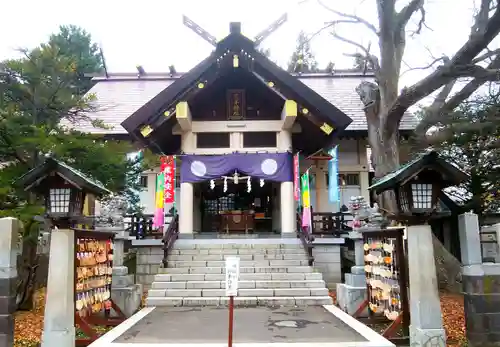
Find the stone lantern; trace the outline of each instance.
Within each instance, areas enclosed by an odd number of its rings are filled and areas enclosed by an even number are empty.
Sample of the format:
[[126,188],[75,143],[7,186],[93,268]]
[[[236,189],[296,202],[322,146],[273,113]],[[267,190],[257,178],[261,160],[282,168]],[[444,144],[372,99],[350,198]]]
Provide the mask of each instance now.
[[413,160],[376,181],[369,189],[379,194],[386,191],[393,191],[397,204],[397,209],[391,217],[407,225],[407,246],[405,251],[407,258],[409,278],[410,316],[411,323],[409,329],[411,346],[419,347],[429,346],[446,347],[446,338],[442,320],[434,256],[432,229],[426,222],[438,211],[438,199],[442,189],[453,185],[457,185],[467,180],[468,175],[452,164],[441,158],[437,152],[429,151],[419,155]]
[[47,157],[43,163],[28,172],[18,179],[17,183],[25,188],[26,191],[31,191],[40,196],[44,197],[46,209],[46,217],[50,219],[59,228],[68,226],[82,219],[84,203],[87,194],[92,194],[96,196],[106,195],[112,193],[101,184],[68,165],[51,157]]
[[76,224],[84,223],[83,208],[86,195],[92,194],[98,197],[110,193],[103,185],[68,165],[51,157],[47,157],[44,162],[20,177],[16,183],[22,186],[27,190],[45,198],[46,216],[55,227],[52,231],[50,238],[49,266],[44,321],[41,347],[62,346],[75,346],[75,247],[76,239],[75,232],[71,227]]
[[442,189],[450,186],[457,185],[468,179],[468,175],[452,164],[439,157],[438,153],[434,151],[430,151],[420,155],[415,159],[406,164],[376,181],[369,189],[379,194],[385,191],[393,191],[396,201],[398,210],[395,211],[395,215],[390,217],[403,222],[416,225],[425,223],[437,211],[438,203],[438,199]]

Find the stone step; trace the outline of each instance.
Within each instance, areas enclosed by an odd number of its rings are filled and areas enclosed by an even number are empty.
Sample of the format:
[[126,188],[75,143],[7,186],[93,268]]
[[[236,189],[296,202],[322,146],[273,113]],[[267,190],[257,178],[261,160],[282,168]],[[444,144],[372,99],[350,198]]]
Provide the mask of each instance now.
[[[275,280],[263,281],[247,280],[249,281],[240,280],[237,286],[241,289],[278,288],[325,288],[325,282],[322,280],[313,280],[291,281]],[[188,281],[184,282],[179,281],[175,282],[154,282],[151,289],[221,289],[225,289],[226,281]]]
[[[322,296],[290,297],[283,296],[281,297],[243,297],[239,296],[234,298],[234,302],[235,306],[305,306],[331,305],[333,303],[331,297],[327,296]],[[146,300],[146,306],[195,306],[227,306],[230,298],[224,297],[148,297]]]
[[[263,260],[241,261],[240,259],[240,267],[284,267],[307,266],[309,265],[307,260]],[[224,267],[226,263],[221,260],[219,261],[168,261],[168,268],[184,268],[215,267]]]
[[[264,288],[242,289],[238,289],[238,296],[245,297],[262,297],[285,296],[285,297],[296,296],[328,296],[328,289],[324,288]],[[148,297],[220,297],[225,296],[225,289],[150,289],[148,292]]]
[[[317,281],[322,280],[322,274],[311,272],[309,273],[240,273],[240,281],[279,281],[283,280],[288,281],[308,281],[315,280]],[[201,281],[225,281],[225,273],[213,274],[184,274],[159,274],[155,275],[154,282],[178,282]],[[170,270],[168,269],[160,269],[163,270]]]
[[175,249],[175,248],[171,250],[170,249],[169,254],[174,255],[200,255],[204,254],[211,255],[239,255],[270,254],[305,254],[304,248],[238,248],[226,248],[204,249],[197,249],[193,248],[189,249]]
[[[240,267],[240,274],[245,273],[309,273],[313,272],[312,267],[306,266],[292,266],[288,267],[284,266],[262,266],[256,267]],[[194,267],[190,267],[160,268],[160,273],[167,274],[225,274],[225,267],[210,267],[206,266]]]
[[307,261],[308,258],[304,251],[300,253],[278,254],[210,254],[173,254],[168,256],[168,261],[223,261],[230,257],[238,257],[242,261],[251,261],[274,260],[300,260]]
[[299,243],[255,243],[246,241],[244,242],[235,242],[215,243],[211,242],[203,243],[200,242],[196,243],[183,243],[179,242],[174,244],[174,250],[178,250],[195,249],[199,250],[202,249],[294,249],[296,250],[303,249],[303,245]]

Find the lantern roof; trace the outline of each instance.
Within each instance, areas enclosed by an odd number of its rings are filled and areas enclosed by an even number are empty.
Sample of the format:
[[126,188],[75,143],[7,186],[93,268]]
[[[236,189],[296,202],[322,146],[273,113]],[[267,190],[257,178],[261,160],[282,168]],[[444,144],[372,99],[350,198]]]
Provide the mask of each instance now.
[[96,180],[91,178],[80,171],[61,161],[55,159],[51,157],[47,157],[44,162],[32,169],[16,180],[16,184],[22,185],[26,191],[33,190],[42,190],[48,187],[42,187],[42,182],[53,173],[57,174],[76,188],[82,190],[84,190],[97,196],[103,196],[111,193],[103,184]]
[[419,154],[412,160],[395,170],[380,178],[367,189],[377,192],[377,194],[399,185],[403,184],[423,171],[429,169],[441,173],[441,187],[444,188],[450,186],[457,185],[469,179],[468,175],[453,164],[443,158],[434,150],[430,150]]

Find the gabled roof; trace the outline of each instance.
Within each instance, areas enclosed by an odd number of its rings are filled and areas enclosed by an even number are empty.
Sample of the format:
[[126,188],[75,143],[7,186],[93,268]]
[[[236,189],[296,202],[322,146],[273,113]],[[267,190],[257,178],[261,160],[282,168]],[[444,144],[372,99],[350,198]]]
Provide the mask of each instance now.
[[[64,123],[64,125],[73,127],[79,131],[97,134],[115,134],[119,135],[128,134],[121,124],[124,120],[178,79],[185,74],[179,73],[173,76],[166,72],[156,73],[151,72],[139,77],[136,73],[111,73],[106,77],[94,77],[95,84],[89,92],[97,97],[95,103],[96,112],[86,115],[90,118],[102,120],[107,126],[106,128],[95,128],[90,121],[83,120],[75,124]],[[346,131],[367,131],[367,122],[363,109],[363,105],[355,89],[362,81],[374,81],[374,76],[369,74],[365,75],[359,72],[338,70],[330,74],[323,73],[299,74],[291,74],[329,102],[334,105],[352,119],[352,123],[347,127]],[[412,131],[418,123],[417,119],[412,113],[406,112],[399,127],[400,131]]]
[[39,189],[38,185],[42,183],[44,179],[54,172],[61,174],[65,178],[82,189],[83,189],[97,196],[100,196],[112,193],[107,189],[100,182],[89,177],[78,170],[66,164],[51,157],[47,157],[45,161],[26,173],[17,180],[16,183],[28,190],[34,189],[35,190]]
[[373,184],[368,189],[379,193],[389,189],[403,182],[416,175],[427,168],[431,168],[442,173],[445,186],[457,185],[467,180],[470,177],[464,172],[446,160],[440,157],[436,151],[431,150],[421,154],[418,154],[414,159],[403,165],[394,171],[380,178]]
[[[326,125],[330,128],[330,132],[325,131],[322,135],[328,139],[332,139],[347,128],[352,121],[347,115],[308,87],[297,78],[282,69],[258,51],[253,42],[241,34],[239,23],[231,23],[231,32],[228,36],[218,43],[214,52],[190,71],[178,79],[138,109],[122,122],[122,126],[131,134],[143,142],[149,145],[148,135],[144,136],[140,133],[140,129],[148,125],[153,131],[169,121],[169,116],[165,117],[165,112],[171,116],[175,104],[186,99],[188,93],[195,93],[197,86],[201,83],[208,85],[220,76],[234,70],[232,66],[233,57],[237,57],[240,62],[236,68],[241,68],[276,84],[279,92],[296,101],[312,114],[308,116],[311,120],[316,119],[317,126]],[[328,144],[324,140],[322,145]]]

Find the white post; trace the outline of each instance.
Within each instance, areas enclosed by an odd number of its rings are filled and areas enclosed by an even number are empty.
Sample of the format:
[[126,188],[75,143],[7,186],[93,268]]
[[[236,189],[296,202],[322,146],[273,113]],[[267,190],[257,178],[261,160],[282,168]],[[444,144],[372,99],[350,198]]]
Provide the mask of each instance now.
[[282,182],[280,191],[281,217],[281,231],[282,237],[291,238],[295,237],[296,226],[295,223],[295,212],[294,191],[293,182]]
[[18,242],[19,221],[14,218],[9,217],[0,219],[0,303],[3,303],[0,306],[0,347],[9,347],[14,345],[14,317],[16,297],[17,268]]
[[74,317],[75,313],[74,292],[74,273],[75,269],[74,264],[75,253],[74,244],[75,239],[74,231],[65,229],[53,231],[51,237],[48,277],[45,308],[44,325],[41,347],[70,347],[75,346],[75,334]]
[[433,246],[432,231],[429,225],[407,226],[408,250],[409,278],[410,308],[411,323],[410,328],[410,345],[417,347],[431,346],[442,347],[446,347],[446,337],[443,325],[441,313]]
[[180,200],[179,223],[179,238],[188,238],[192,237],[193,233],[193,215],[194,193],[194,188],[192,183],[182,182],[180,188]]
[[482,264],[481,245],[479,225],[477,214],[472,213],[466,213],[458,216],[459,223],[458,228],[460,243],[462,265],[466,266],[467,265]]

